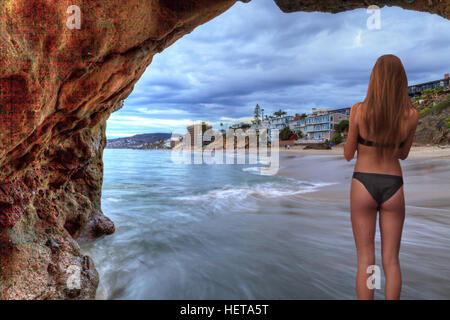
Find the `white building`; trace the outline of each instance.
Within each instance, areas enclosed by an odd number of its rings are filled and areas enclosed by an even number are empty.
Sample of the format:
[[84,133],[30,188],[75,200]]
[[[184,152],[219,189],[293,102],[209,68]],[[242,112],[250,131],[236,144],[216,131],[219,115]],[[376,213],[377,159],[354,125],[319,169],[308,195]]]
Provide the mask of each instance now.
[[253,129],[257,132],[262,129],[266,129],[267,131],[267,138],[269,142],[272,133],[271,130],[277,129],[280,131],[286,127],[288,127],[290,122],[294,120],[295,118],[294,116],[282,115],[284,116],[269,118],[262,120],[260,124],[252,124],[251,127]]
[[304,139],[318,141],[316,142],[321,142],[332,139],[335,133],[334,126],[344,120],[348,120],[350,112],[350,108],[334,109],[313,109],[311,114],[304,118],[299,117],[295,120],[289,123],[289,127],[295,132],[302,131]]

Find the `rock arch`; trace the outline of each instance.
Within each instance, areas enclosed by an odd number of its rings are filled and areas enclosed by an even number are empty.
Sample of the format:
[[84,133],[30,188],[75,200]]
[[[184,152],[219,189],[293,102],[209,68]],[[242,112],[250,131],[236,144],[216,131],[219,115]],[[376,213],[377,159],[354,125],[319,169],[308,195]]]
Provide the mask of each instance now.
[[[131,92],[155,54],[162,51],[184,35],[230,8],[238,0],[120,0],[99,2],[88,0],[11,0],[0,3],[0,233],[0,299],[82,299],[94,297],[98,283],[98,275],[91,259],[81,255],[77,242],[114,232],[114,224],[102,214],[100,203],[103,170],[102,153],[105,146],[105,123],[110,114],[122,106],[122,102]],[[369,6],[367,1],[345,0],[274,0],[283,12],[306,11],[338,12]],[[386,0],[374,2],[379,6],[390,5],[437,14],[448,19],[450,15],[450,2],[437,0]],[[74,4],[81,8],[81,29],[67,29],[67,8]],[[81,287],[67,287],[68,270],[79,270],[81,278]]]

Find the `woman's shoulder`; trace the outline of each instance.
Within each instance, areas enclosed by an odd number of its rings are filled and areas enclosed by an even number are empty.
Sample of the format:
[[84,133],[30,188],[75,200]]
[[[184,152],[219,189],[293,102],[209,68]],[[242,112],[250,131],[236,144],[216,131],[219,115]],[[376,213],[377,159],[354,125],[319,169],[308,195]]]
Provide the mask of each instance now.
[[415,106],[411,104],[411,108],[408,109],[406,113],[406,117],[411,123],[415,123],[417,122],[419,117],[419,113],[416,107],[413,107]]
[[359,110],[360,106],[362,103],[363,102],[359,102],[355,103],[351,108],[350,111],[351,113],[355,113]]
[[362,105],[363,102],[359,102],[355,103],[352,107],[352,109],[355,108],[356,109],[361,105]]
[[412,125],[415,129],[417,127],[419,120],[419,113],[416,107],[413,106],[411,119]]
[[350,118],[351,118],[355,121],[357,121],[357,117],[358,119],[360,116],[360,111],[362,103],[363,102],[358,102],[353,105],[350,110]]
[[415,106],[411,104],[411,108],[409,108],[406,112],[405,116],[405,120],[407,124],[407,130],[410,131],[416,128],[418,123],[419,117],[419,113],[416,107],[413,107]]
[[412,105],[411,112],[411,117],[414,121],[415,120],[419,118],[419,112],[417,108],[413,106]]

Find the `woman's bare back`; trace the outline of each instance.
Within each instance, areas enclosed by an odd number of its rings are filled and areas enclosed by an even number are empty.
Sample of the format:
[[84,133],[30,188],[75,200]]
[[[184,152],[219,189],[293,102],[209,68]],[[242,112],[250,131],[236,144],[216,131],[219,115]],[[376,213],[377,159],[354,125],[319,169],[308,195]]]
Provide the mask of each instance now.
[[357,160],[354,171],[389,174],[396,175],[402,175],[401,165],[400,167],[399,159],[406,159],[407,156],[411,147],[418,119],[418,113],[416,109],[409,109],[404,116],[404,120],[407,124],[404,128],[404,132],[399,132],[401,139],[404,143],[396,156],[391,158],[380,160],[377,155],[377,148],[360,144],[357,140],[359,134],[363,139],[375,142],[377,141],[377,137],[369,135],[365,123],[361,119],[361,112],[359,109],[360,103],[359,103],[352,107],[350,118],[350,125],[348,137],[344,150],[347,159],[350,155],[353,157],[355,151],[357,151]]

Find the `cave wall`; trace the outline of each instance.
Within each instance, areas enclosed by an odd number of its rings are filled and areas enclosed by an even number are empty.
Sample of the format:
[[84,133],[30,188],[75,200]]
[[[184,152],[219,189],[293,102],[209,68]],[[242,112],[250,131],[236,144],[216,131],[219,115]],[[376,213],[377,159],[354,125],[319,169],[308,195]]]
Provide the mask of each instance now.
[[[102,153],[105,146],[105,126],[109,115],[123,105],[123,101],[132,91],[135,84],[150,64],[154,55],[162,51],[184,35],[230,8],[237,0],[9,0],[0,2],[0,299],[81,299],[94,298],[99,279],[92,259],[80,253],[79,241],[87,241],[114,232],[114,223],[102,214],[100,201],[103,173]],[[301,11],[321,11],[336,12],[367,6],[366,1],[344,1],[274,0],[284,12]],[[450,16],[448,1],[378,1],[379,4],[398,5],[408,8]],[[73,12],[66,12],[70,5],[77,5],[81,10],[81,29],[69,29],[65,23]],[[79,285],[68,286],[68,282],[74,274],[79,274]]]
[[[79,299],[94,298],[98,282],[98,276],[91,258],[81,255],[78,242],[85,241],[114,232],[114,224],[102,214],[100,201],[103,173],[102,153],[106,143],[105,134],[106,121],[110,113],[121,107],[124,99],[132,92],[134,85],[151,62],[153,56],[199,25],[227,10],[235,1],[226,0],[212,1],[158,1],[126,0],[106,1],[17,0],[1,2],[0,7],[0,71],[0,265],[0,299]],[[68,29],[65,24],[69,16],[66,9],[71,5],[78,5],[81,10],[81,29]],[[69,284],[79,274],[80,283]]]

